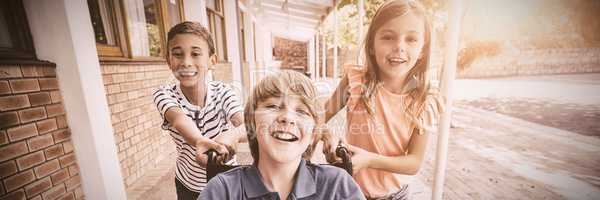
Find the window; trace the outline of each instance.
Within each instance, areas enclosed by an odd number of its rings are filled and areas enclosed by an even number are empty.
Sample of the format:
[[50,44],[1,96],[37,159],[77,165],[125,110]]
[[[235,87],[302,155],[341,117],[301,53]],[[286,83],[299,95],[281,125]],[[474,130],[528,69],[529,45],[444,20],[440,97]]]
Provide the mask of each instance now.
[[257,50],[258,52],[256,42],[257,39],[256,38],[256,23],[254,22],[252,22],[252,31],[253,35],[252,33],[253,38],[252,41],[253,39],[254,58],[254,62],[258,61],[257,56]]
[[217,57],[220,62],[227,62],[227,52],[226,45],[227,45],[225,37],[225,26],[224,22],[225,22],[223,10],[223,0],[207,0],[206,4],[209,27],[209,30],[213,36],[215,41],[216,51]]
[[247,56],[245,51],[246,47],[245,41],[246,39],[244,25],[244,12],[240,11],[242,10],[238,8],[238,26],[240,38],[239,40],[242,57],[242,61],[247,62],[248,62]]
[[0,60],[32,60],[36,59],[31,35],[29,29],[24,8],[21,0],[4,0],[0,2]]
[[182,10],[183,10],[182,4],[180,1],[172,0],[168,0],[167,4],[168,14],[169,18],[164,20],[169,22],[168,26],[168,30],[169,29],[175,25],[181,23],[183,18],[183,14]]
[[123,22],[118,19],[122,19],[120,12],[115,12],[121,9],[118,1],[110,0],[88,0],[88,5],[93,28],[96,41],[98,54],[102,56],[124,57],[126,51],[125,38],[122,26]]
[[163,52],[163,38],[162,34],[164,31],[161,26],[162,23],[159,3],[155,0],[129,0],[125,2],[125,8],[127,15],[128,22],[127,23],[130,41],[131,51],[131,55],[134,57],[160,57]]
[[90,13],[99,55],[103,58],[118,57],[125,58],[146,59],[144,58],[164,59],[167,30],[183,20],[183,12],[181,0],[126,0],[122,1],[116,0],[88,0],[88,5]]

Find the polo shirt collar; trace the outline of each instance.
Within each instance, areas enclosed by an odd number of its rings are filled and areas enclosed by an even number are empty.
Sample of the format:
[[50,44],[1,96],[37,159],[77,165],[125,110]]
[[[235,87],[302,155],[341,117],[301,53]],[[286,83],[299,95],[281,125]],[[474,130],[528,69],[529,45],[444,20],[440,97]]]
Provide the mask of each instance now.
[[252,165],[253,166],[248,167],[246,173],[243,173],[243,177],[244,176],[241,180],[242,187],[246,197],[249,199],[260,197],[266,194],[270,193],[262,181],[260,174],[256,166]]
[[207,82],[205,85],[206,91],[206,95],[204,101],[204,105],[202,108],[189,102],[187,98],[181,89],[181,83],[179,82],[177,82],[176,88],[176,92],[179,93],[182,98],[182,102],[187,106],[195,110],[200,110],[203,108],[206,108],[212,101],[214,95],[213,86],[210,82]]
[[[312,195],[316,193],[316,181],[314,176],[308,168],[305,160],[301,159],[296,175],[294,184],[290,196],[297,198],[303,198]],[[266,187],[262,181],[260,174],[256,166],[252,165],[244,175],[245,176],[242,180],[242,184],[246,197],[250,199],[255,198],[261,197],[270,193],[271,193]]]
[[302,198],[310,196],[316,193],[317,186],[314,174],[309,170],[305,160],[303,159],[302,158],[296,175],[296,181],[293,187],[292,194],[297,198]]

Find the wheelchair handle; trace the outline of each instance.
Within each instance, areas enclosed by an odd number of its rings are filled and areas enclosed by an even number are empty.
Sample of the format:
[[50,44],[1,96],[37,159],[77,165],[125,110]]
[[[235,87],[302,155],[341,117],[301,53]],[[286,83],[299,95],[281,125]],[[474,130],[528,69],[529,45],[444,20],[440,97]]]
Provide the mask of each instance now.
[[215,165],[217,164],[217,158],[219,155],[219,154],[216,150],[212,149],[210,149],[203,153],[208,156],[207,166],[208,164]]
[[342,167],[351,175],[353,174],[352,163],[350,153],[347,148],[341,145],[341,142],[336,149],[336,156],[342,158]]

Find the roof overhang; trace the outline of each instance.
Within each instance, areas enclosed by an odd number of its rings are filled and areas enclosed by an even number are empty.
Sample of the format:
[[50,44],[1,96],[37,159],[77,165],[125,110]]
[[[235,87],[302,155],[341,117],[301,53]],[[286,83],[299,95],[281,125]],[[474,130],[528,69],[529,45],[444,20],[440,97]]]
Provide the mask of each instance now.
[[307,41],[311,39],[317,31],[319,26],[332,9],[332,8],[336,0],[240,0],[241,3],[250,8],[251,8],[254,15],[259,22],[261,26],[265,27],[270,30],[274,36],[300,41]]

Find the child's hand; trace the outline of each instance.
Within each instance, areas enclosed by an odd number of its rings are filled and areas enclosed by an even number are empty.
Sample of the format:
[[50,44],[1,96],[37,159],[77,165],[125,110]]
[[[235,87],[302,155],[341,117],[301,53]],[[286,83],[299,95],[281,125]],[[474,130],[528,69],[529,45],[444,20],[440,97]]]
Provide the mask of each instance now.
[[220,134],[216,137],[213,140],[218,143],[225,146],[227,148],[228,152],[231,155],[224,161],[227,161],[232,158],[235,153],[237,148],[237,144],[239,140],[237,136],[234,133],[230,132],[226,132],[221,134]]
[[351,156],[352,162],[353,172],[355,173],[360,170],[360,169],[369,168],[370,162],[372,158],[374,158],[375,154],[367,151],[361,148],[353,146],[354,145],[348,145],[348,149],[352,154],[352,158]]
[[337,157],[336,155],[336,151],[337,145],[341,143],[345,144],[345,142],[342,137],[340,137],[334,134],[332,134],[330,130],[324,127],[321,131],[321,139],[323,142],[323,152],[325,155],[328,163],[332,163],[341,162],[341,158]]
[[[218,157],[221,158],[229,158],[230,154],[226,146],[218,143],[207,138],[201,138],[196,144],[196,159],[200,166],[205,167],[206,167],[208,160],[208,156],[203,153],[209,150],[209,149],[213,149],[217,151],[220,156]],[[217,162],[221,162],[224,160],[217,160]]]

